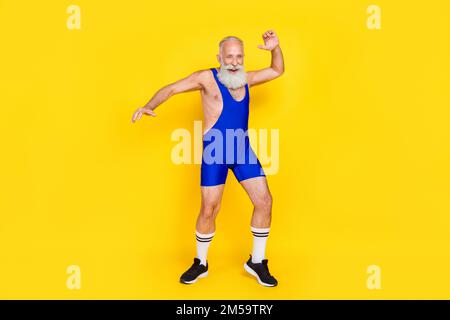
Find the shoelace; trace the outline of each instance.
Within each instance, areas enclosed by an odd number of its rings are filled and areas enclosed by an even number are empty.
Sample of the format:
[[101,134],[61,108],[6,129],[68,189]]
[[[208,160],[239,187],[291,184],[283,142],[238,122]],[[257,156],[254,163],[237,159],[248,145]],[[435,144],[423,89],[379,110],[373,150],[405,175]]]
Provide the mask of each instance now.
[[195,275],[196,273],[196,271],[199,267],[200,269],[200,264],[198,264],[194,262],[194,264],[188,269],[186,273],[190,275]]
[[263,275],[268,277],[271,278],[272,278],[272,276],[269,271],[268,266],[268,262],[267,260],[263,260],[262,263],[262,271]]

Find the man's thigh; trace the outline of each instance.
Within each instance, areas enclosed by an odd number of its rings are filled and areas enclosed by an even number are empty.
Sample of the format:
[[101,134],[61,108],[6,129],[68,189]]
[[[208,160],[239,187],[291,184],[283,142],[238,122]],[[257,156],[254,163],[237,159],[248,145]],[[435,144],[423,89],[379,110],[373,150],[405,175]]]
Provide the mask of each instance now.
[[202,202],[202,206],[207,205],[215,205],[220,204],[222,197],[224,189],[225,184],[219,184],[221,185],[211,186],[202,186],[201,189]]
[[270,194],[270,192],[267,180],[265,176],[258,176],[260,177],[256,177],[240,181],[240,183],[243,187],[249,196],[251,200],[254,204],[258,202],[258,200],[265,197]]

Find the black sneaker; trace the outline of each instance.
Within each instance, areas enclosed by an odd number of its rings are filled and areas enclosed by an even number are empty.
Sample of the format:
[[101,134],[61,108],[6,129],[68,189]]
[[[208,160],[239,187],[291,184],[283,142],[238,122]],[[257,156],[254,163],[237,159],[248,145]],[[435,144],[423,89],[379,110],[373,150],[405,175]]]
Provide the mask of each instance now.
[[196,282],[199,278],[203,278],[207,276],[208,274],[208,262],[205,267],[203,264],[200,264],[200,259],[196,258],[194,258],[194,262],[192,266],[185,272],[183,274],[180,278],[180,282],[186,284],[191,284]]
[[268,261],[269,260],[265,259],[260,263],[252,263],[252,257],[250,254],[250,257],[248,261],[244,264],[244,269],[250,274],[254,276],[261,285],[271,287],[276,286],[278,283],[276,279],[270,274],[268,267]]

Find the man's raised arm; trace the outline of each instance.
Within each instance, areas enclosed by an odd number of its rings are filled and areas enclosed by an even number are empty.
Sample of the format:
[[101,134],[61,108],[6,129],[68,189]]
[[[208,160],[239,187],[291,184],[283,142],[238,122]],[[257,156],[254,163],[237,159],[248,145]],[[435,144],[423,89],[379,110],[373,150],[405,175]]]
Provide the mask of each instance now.
[[262,35],[265,45],[258,45],[259,48],[265,50],[270,50],[272,55],[271,66],[260,70],[252,71],[247,72],[247,81],[249,86],[253,86],[259,84],[272,80],[282,75],[284,71],[284,60],[282,52],[280,47],[278,38],[276,34],[273,30],[268,30]]
[[202,77],[204,74],[203,70],[194,72],[185,78],[170,84],[158,90],[150,100],[145,106],[137,109],[134,113],[132,119],[133,124],[136,120],[140,120],[143,114],[147,115],[156,116],[153,110],[172,96],[179,93],[191,91],[199,90],[203,88],[202,82]]

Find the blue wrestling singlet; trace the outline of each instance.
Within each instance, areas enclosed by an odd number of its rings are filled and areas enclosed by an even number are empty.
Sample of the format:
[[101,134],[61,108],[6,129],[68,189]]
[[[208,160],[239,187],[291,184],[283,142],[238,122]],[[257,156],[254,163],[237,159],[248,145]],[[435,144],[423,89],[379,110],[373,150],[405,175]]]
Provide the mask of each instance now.
[[245,84],[245,96],[243,100],[237,101],[233,98],[227,87],[222,84],[217,76],[217,69],[211,68],[212,73],[221,93],[223,104],[222,112],[212,128],[207,131],[203,136],[203,150],[201,170],[201,186],[212,186],[224,184],[227,177],[228,169],[231,169],[239,182],[247,179],[265,175],[261,165],[250,145],[248,134],[249,103],[250,99],[248,84]]

